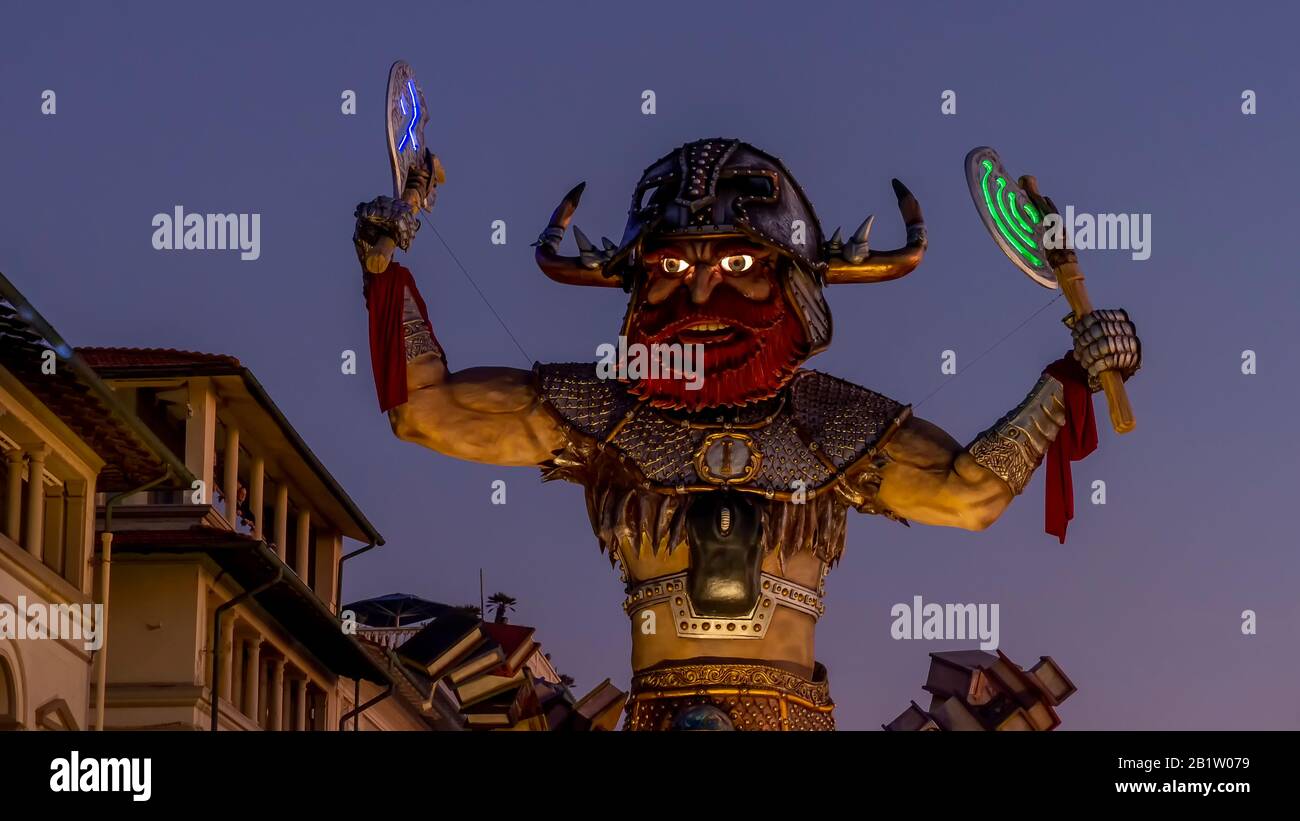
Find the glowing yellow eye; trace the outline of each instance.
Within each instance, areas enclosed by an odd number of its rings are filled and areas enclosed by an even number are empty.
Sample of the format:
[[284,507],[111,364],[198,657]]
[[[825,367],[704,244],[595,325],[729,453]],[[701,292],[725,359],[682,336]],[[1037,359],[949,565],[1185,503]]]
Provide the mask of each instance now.
[[672,274],[682,273],[690,267],[688,263],[684,260],[675,258],[664,258],[661,262],[662,271]]
[[724,271],[734,273],[742,272],[747,270],[753,265],[753,257],[749,255],[737,255],[727,256],[721,260],[721,266]]

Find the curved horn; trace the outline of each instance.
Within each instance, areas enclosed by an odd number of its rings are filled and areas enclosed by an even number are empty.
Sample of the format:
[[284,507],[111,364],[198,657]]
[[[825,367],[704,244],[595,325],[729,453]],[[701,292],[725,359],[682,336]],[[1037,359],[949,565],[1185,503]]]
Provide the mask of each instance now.
[[540,269],[551,279],[564,284],[590,286],[621,287],[619,278],[603,276],[603,257],[593,253],[589,243],[583,235],[580,244],[587,246],[580,257],[560,255],[558,249],[575,211],[585,187],[585,182],[577,185],[567,194],[554,212],[547,227],[534,244],[536,248],[535,259]]
[[916,268],[922,260],[927,244],[925,224],[918,201],[899,180],[893,179],[892,183],[907,230],[907,243],[903,248],[887,251],[873,251],[868,249],[867,238],[874,218],[869,216],[847,243],[828,242],[827,250],[830,257],[825,282],[833,284],[881,282],[901,278]]

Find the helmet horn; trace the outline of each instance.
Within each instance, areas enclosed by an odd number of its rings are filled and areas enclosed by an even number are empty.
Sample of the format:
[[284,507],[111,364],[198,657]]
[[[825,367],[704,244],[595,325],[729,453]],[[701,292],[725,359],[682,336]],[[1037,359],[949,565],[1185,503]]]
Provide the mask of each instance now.
[[597,252],[584,235],[575,228],[575,236],[583,252],[577,257],[561,255],[558,250],[585,188],[584,182],[574,187],[564,198],[554,211],[547,227],[534,244],[536,248],[535,259],[540,269],[551,279],[564,284],[589,286],[620,287],[621,283],[617,277],[605,277],[603,269],[609,253]]
[[869,216],[845,245],[838,241],[839,229],[826,247],[828,266],[825,277],[828,284],[862,283],[879,282],[901,278],[916,268],[922,260],[927,246],[926,230],[919,203],[909,190],[895,178],[892,183],[907,230],[907,243],[903,248],[887,251],[874,251],[869,249],[867,240],[874,218]]

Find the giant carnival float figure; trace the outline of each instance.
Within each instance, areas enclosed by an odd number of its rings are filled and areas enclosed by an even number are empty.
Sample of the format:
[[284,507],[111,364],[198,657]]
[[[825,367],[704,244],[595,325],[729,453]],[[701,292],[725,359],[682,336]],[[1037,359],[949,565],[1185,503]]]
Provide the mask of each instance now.
[[606,378],[595,362],[451,370],[409,270],[385,257],[394,245],[407,250],[442,172],[431,153],[411,167],[404,199],[385,196],[358,206],[354,242],[364,264],[372,356],[381,403],[397,436],[455,458],[498,465],[540,467],[543,479],[563,479],[583,485],[590,524],[625,584],[633,673],[625,729],[829,730],[834,727],[826,670],[814,657],[814,627],[823,613],[824,578],[843,553],[848,510],[925,524],[980,530],[995,522],[1046,457],[1050,463],[1048,517],[1062,537],[1069,512],[1068,462],[1095,446],[1091,396],[1107,372],[1127,377],[1138,369],[1141,347],[1124,311],[1089,311],[1072,321],[1073,351],[1044,370],[1023,401],[965,446],[896,400],[803,365],[831,342],[833,321],[822,290],[829,284],[883,282],[905,276],[921,263],[928,241],[919,203],[902,183],[893,183],[907,231],[905,247],[882,252],[868,247],[869,220],[848,240],[825,238],[811,203],[781,160],[737,139],[705,139],[683,145],[649,166],[636,186],[623,240],[597,247],[575,228],[578,257],[558,251],[583,189],[581,184],[565,197],[536,244],[536,263],[549,278],[568,285],[622,287],[630,296],[620,332],[629,345],[703,345],[703,383],[692,387],[675,371],[637,378]]

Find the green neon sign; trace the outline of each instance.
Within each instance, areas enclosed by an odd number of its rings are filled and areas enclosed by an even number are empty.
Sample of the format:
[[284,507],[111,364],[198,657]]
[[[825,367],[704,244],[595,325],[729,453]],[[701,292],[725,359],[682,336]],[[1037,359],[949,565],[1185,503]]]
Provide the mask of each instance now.
[[1008,214],[1005,205],[1005,189],[1007,182],[1005,178],[999,177],[997,180],[997,189],[995,201],[1006,225],[1008,225],[1021,241],[1031,248],[1037,248],[1036,243],[1020,229]]
[[1027,223],[1017,210],[1016,203],[1016,196],[1015,192],[1010,192],[1008,199],[1011,214],[1024,232],[1031,234],[1033,233],[1033,227]]
[[[997,181],[997,205],[993,204],[996,196],[990,191],[989,180],[993,170],[993,163],[988,159],[981,161],[986,171],[980,182],[988,211],[1003,238],[1023,257],[1034,267],[1043,267],[1044,263],[1025,244],[1036,249],[1037,245],[1028,236],[1024,236],[1007,213],[1003,200],[1003,193],[1007,182],[1005,178],[999,177]],[[1026,212],[1037,224],[1036,213],[1026,206]],[[1015,212],[1013,200],[1013,213]],[[1031,227],[1028,233],[1032,233]]]

